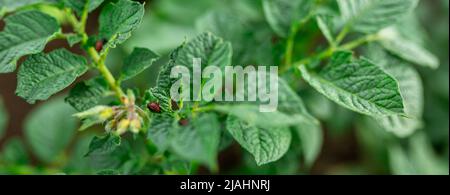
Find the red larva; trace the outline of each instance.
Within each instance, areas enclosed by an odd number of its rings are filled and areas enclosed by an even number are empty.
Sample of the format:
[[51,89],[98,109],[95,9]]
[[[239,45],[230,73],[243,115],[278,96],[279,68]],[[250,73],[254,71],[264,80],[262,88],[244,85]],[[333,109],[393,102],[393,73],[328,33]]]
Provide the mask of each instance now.
[[147,105],[147,107],[151,112],[157,113],[161,113],[161,109],[159,104],[154,102],[150,103]]
[[178,122],[180,126],[187,126],[189,124],[189,120],[184,118],[185,119],[180,119]]
[[99,53],[103,48],[104,41],[102,40],[98,40],[95,45],[95,48]]

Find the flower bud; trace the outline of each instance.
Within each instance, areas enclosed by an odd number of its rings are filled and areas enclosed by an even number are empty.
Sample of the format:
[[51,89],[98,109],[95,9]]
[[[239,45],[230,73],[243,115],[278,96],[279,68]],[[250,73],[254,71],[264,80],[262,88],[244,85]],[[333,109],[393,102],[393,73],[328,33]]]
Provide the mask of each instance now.
[[129,127],[130,125],[130,131],[134,133],[139,133],[139,129],[140,130],[142,126],[141,125],[141,121],[138,119],[135,119],[131,120]]
[[116,134],[117,133],[119,135],[123,134],[124,133],[128,130],[130,124],[130,120],[126,119],[121,119],[123,120],[120,120],[117,126]]
[[113,108],[106,106],[98,106],[94,107],[85,111],[74,114],[73,116],[77,117],[81,119],[89,118],[93,117],[97,117],[105,120],[109,118],[113,115],[114,111]]

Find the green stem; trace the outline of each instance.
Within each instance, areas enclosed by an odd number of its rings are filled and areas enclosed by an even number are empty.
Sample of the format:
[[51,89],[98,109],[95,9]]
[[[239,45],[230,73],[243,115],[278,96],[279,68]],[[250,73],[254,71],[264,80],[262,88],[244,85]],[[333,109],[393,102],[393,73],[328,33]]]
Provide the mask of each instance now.
[[126,100],[123,98],[127,98],[125,94],[119,85],[118,85],[116,80],[105,64],[104,61],[105,60],[100,60],[97,64],[97,68],[102,75],[104,77],[108,84],[115,93],[122,103],[125,103]]
[[338,35],[336,39],[334,44],[337,45],[339,45],[345,38],[350,31],[350,27],[351,29],[350,25],[345,25],[344,27]]
[[195,105],[192,109],[192,112],[196,113],[201,112],[207,112],[211,111],[215,109],[215,105],[213,104],[211,104],[206,106],[200,107],[197,106],[196,108]]
[[310,20],[310,19],[313,15],[313,13],[311,12],[302,20],[298,23],[292,26],[289,36],[287,40],[287,43],[285,51],[285,60],[283,65],[280,69],[281,72],[285,71],[287,69],[291,66],[293,57],[295,40],[296,36],[298,32],[306,23],[306,22]]
[[[126,96],[115,78],[107,67],[105,63],[106,57],[108,53],[108,49],[100,55],[94,47],[89,47],[86,51],[94,63],[96,68],[104,78],[109,86],[114,92],[118,99],[124,104],[127,102]],[[65,10],[69,21],[73,28],[75,32],[83,37],[82,43],[85,47],[88,40],[88,36],[85,31],[85,27],[88,15],[88,10],[86,5],[79,22],[73,13],[72,10],[68,9]]]
[[[332,56],[332,55],[335,51],[344,50],[351,50],[356,48],[364,44],[378,40],[379,40],[379,36],[376,34],[371,34],[350,42],[341,46],[336,47],[332,46],[329,47],[324,51],[318,54],[311,57],[300,60],[296,62],[295,61],[292,67],[298,67],[298,66],[311,63],[314,60],[319,60],[327,58]],[[283,70],[285,71],[280,71],[281,75],[282,74],[288,70]]]
[[297,33],[299,29],[297,25],[296,26],[292,28],[289,36],[287,42],[285,53],[285,60],[284,67],[289,66],[292,62],[292,58],[294,46],[295,38]]
[[90,0],[86,0],[86,2],[81,16],[80,23],[80,27],[79,27],[81,32],[85,32],[85,28],[87,21],[89,9]]
[[351,50],[358,47],[363,44],[368,43],[379,40],[381,38],[376,34],[370,34],[354,41],[348,43],[341,46],[341,50]]

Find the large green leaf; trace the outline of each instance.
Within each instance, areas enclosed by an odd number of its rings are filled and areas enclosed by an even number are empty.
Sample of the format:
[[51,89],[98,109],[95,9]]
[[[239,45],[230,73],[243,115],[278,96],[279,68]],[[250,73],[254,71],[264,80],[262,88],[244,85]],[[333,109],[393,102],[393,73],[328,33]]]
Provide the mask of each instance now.
[[70,8],[74,10],[77,14],[81,15],[85,7],[87,2],[89,1],[88,10],[88,12],[90,12],[97,8],[99,6],[105,1],[103,0],[63,0],[65,6]]
[[[282,78],[279,78],[278,97],[278,107],[277,111],[271,112],[260,112],[257,104],[216,105],[215,110],[229,115],[228,117],[227,128],[236,140],[246,149],[253,154],[256,160],[259,165],[278,160],[286,151],[289,147],[289,143],[291,138],[291,128],[295,130],[295,135],[300,137],[305,161],[308,166],[312,164],[319,153],[322,141],[322,132],[316,119],[309,114],[300,98],[289,86]],[[250,148],[254,143],[259,141],[253,139],[259,139],[251,136],[254,134],[261,134],[262,140],[264,136],[275,137],[273,143],[277,143],[267,146],[275,148],[271,150],[265,149],[265,140],[260,141],[262,145],[257,148]],[[283,144],[275,142],[281,141],[285,140]],[[253,132],[250,134],[245,134],[248,132]]]
[[120,145],[121,141],[121,140],[120,136],[110,133],[103,137],[99,137],[95,136],[90,142],[88,151],[85,155],[85,156],[89,156],[92,153],[109,153],[113,151]]
[[187,43],[185,43],[180,46],[171,53],[169,61],[166,65],[163,65],[158,76],[157,87],[163,90],[168,94],[170,94],[169,90],[176,79],[169,77],[173,67],[178,66],[184,66],[192,71],[193,63],[193,59],[197,58],[201,59],[201,67],[203,68],[207,66],[212,65],[220,67],[231,65],[232,51],[231,45],[229,42],[225,42],[220,38],[216,36],[211,33],[203,33]]
[[124,66],[122,71],[121,80],[127,80],[132,78],[136,76],[151,66],[154,62],[160,58],[160,56],[152,51],[148,49],[144,48],[135,48],[131,54],[124,60]]
[[79,76],[80,76],[88,70],[86,59],[81,56],[76,55],[64,49],[59,49],[46,54],[40,53],[28,57],[23,63],[18,72],[18,85],[16,91],[17,95],[25,99],[30,103],[34,103],[37,100],[46,100],[52,95],[69,86]]
[[359,32],[368,33],[373,33],[378,31],[386,27],[394,24],[400,20],[404,16],[412,11],[416,6],[419,0],[337,0],[343,18],[352,29]]
[[29,163],[29,158],[26,150],[22,140],[16,137],[9,139],[8,140],[5,144],[0,154],[0,161],[6,164],[11,165],[23,165]]
[[410,161],[408,156],[404,150],[399,146],[397,145],[393,145],[388,148],[389,156],[390,167],[393,174],[400,175],[413,175],[420,174],[415,169],[413,164]]
[[169,134],[174,128],[175,119],[170,115],[168,114],[157,114],[152,117],[152,119],[151,124],[149,129],[148,130],[148,139],[149,139],[157,146],[160,151],[164,151],[170,145],[169,138]]
[[108,40],[108,47],[114,47],[118,44],[121,44],[131,36],[131,32],[137,28],[141,22],[144,15],[144,6],[138,2],[126,0],[120,0],[116,3],[109,3],[103,8],[101,13],[99,17],[99,36],[104,39]]
[[252,17],[248,18],[242,15],[242,12],[238,10],[218,9],[207,13],[196,21],[196,25],[198,32],[211,32],[227,41],[231,42],[233,49],[233,64],[245,65],[250,64],[256,64],[260,65],[273,64],[275,54],[272,54],[273,46],[272,39],[266,39],[274,35],[272,29],[268,28],[266,24],[260,20],[256,23]]
[[422,83],[420,76],[416,70],[408,64],[382,51],[372,47],[371,56],[373,59],[377,59],[377,64],[381,66],[386,72],[394,77],[398,81],[401,94],[402,94],[405,113],[410,117],[396,116],[378,117],[376,118],[381,126],[388,131],[393,133],[398,136],[403,137],[410,135],[416,130],[422,127],[422,123],[421,121],[424,104],[424,93]]
[[106,94],[108,89],[108,86],[103,78],[98,77],[79,83],[70,91],[69,96],[64,100],[67,102],[77,110],[80,111],[84,111],[91,108],[96,106]]
[[283,37],[287,37],[290,33],[292,26],[297,24],[309,14],[310,14],[310,10],[314,1],[308,0],[263,0],[263,6],[265,15],[268,22],[272,28],[279,36]]
[[30,145],[32,150],[41,161],[47,162],[51,162],[55,160],[67,146],[77,130],[77,120],[71,115],[75,112],[69,105],[65,104],[62,98],[56,98],[58,99],[53,99],[36,108],[26,119],[24,128],[25,138]]
[[169,58],[169,62],[166,64],[162,65],[162,66],[158,75],[157,82],[157,88],[164,91],[168,94],[172,85],[174,81],[176,80],[170,77],[170,76],[172,69],[172,68],[176,66],[176,60],[182,48],[184,48],[185,44],[183,44],[170,53]]
[[0,2],[0,17],[6,12],[10,12],[23,7],[30,6],[42,3],[54,3],[58,1],[59,0],[3,0],[1,1]]
[[402,37],[399,33],[395,28],[386,28],[379,33],[381,39],[380,41],[381,45],[389,51],[398,56],[402,58],[418,65],[429,67],[435,69],[439,67],[439,59],[433,54],[418,44],[412,41]]
[[51,38],[56,33],[60,30],[57,20],[48,15],[37,11],[26,11],[24,12],[20,12],[5,18],[6,25],[4,29],[0,34],[0,73],[6,73],[14,71],[16,67],[16,63],[19,58],[25,55],[41,52],[46,44]]
[[8,115],[5,108],[4,107],[3,102],[0,96],[0,139],[1,139],[6,129],[6,127],[8,120]]
[[216,36],[211,33],[203,33],[187,43],[178,53],[175,64],[192,68],[194,58],[201,58],[201,64],[203,68],[211,65],[221,67],[227,66],[231,65],[232,53],[232,48],[230,43],[224,41],[220,38]]
[[395,79],[388,75],[379,67],[369,60],[364,58],[352,60],[352,52],[342,51],[337,52],[333,55],[329,64],[317,73],[309,70],[303,64],[300,68],[303,78],[313,87],[319,92],[340,105],[357,112],[368,115],[375,116],[380,116],[404,114],[404,109],[402,97],[400,94],[399,87]]
[[215,170],[217,169],[217,160],[216,160],[219,148],[220,136],[220,124],[216,115],[211,113],[202,114],[190,120],[188,125],[186,126],[177,125],[175,129],[171,133],[171,147],[174,152],[185,159],[202,163],[208,165],[210,169]]
[[286,153],[289,148],[291,140],[291,132],[288,127],[274,128],[265,128],[257,127],[241,120],[231,115],[227,118],[227,128],[230,133],[239,144],[249,152],[253,155],[258,165],[263,165],[275,161],[279,159]]
[[222,37],[223,39],[228,41],[232,44],[233,48],[233,63],[239,64],[239,60],[244,53],[254,51],[245,48],[248,47],[247,42],[249,42],[250,37],[251,36],[247,37],[248,27],[249,23],[241,18],[241,15],[236,14],[229,10],[219,9],[221,10],[214,10],[207,13],[201,17],[197,19],[196,24],[196,28],[198,32],[211,32],[218,36]]

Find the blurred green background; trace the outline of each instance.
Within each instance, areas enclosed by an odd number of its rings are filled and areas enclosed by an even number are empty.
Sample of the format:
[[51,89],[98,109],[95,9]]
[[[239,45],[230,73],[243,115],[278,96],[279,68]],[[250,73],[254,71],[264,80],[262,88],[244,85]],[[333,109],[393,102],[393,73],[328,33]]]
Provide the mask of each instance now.
[[[449,32],[449,0],[422,0],[416,11],[417,22],[409,23],[405,27],[405,33],[410,28],[419,29],[420,37],[419,42],[439,57],[442,66],[436,70],[417,67],[423,83],[424,93],[424,127],[407,138],[399,138],[385,131],[372,120],[340,107],[309,89],[299,87],[299,92],[311,112],[321,120],[324,133],[324,142],[318,159],[310,169],[302,167],[298,153],[290,152],[278,162],[263,166],[257,167],[250,155],[234,144],[222,152],[219,158],[220,174],[407,174],[449,174],[449,60],[448,56]],[[235,52],[233,64],[275,64],[280,61],[277,57],[280,51],[276,44],[277,38],[265,20],[260,0],[145,0],[146,14],[140,27],[125,44],[111,51],[107,63],[113,71],[118,71],[125,56],[130,53],[134,47],[146,47],[157,52],[166,58],[158,63],[165,63],[169,52],[186,40],[192,38],[205,29],[223,32],[222,37],[234,37],[226,33],[244,35],[231,41]],[[95,173],[90,159],[83,158],[91,137],[103,131],[76,132],[78,121],[69,116],[74,112],[63,100],[66,91],[46,102],[30,105],[15,95],[14,91],[16,86],[15,73],[0,76],[0,174],[90,174]],[[311,23],[308,29],[299,33],[297,46],[302,53],[295,53],[297,59],[309,55],[306,51],[317,47],[306,44],[325,44],[323,40],[311,42],[321,36],[320,30]],[[124,85],[146,89],[153,85],[158,72],[158,66],[154,66],[135,79],[126,82]],[[88,31],[92,34],[96,33],[97,19],[100,8],[90,15]],[[46,51],[62,46],[70,48],[64,41],[54,41],[47,46]],[[223,20],[233,20],[237,23],[216,20],[213,24],[209,21],[217,14],[225,14],[230,17]],[[42,10],[57,16],[55,11],[43,6]],[[243,26],[237,21],[250,21]],[[71,47],[72,51],[80,53],[79,49]],[[200,168],[199,173],[209,173]],[[0,21],[0,30],[4,24]]]

